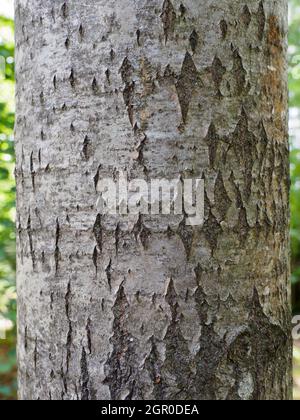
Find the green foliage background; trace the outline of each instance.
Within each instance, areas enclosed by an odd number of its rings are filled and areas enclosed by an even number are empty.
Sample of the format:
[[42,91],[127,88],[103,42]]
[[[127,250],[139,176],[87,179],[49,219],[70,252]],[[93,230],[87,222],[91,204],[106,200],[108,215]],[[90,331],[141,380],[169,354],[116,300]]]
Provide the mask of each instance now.
[[[300,313],[300,216],[300,139],[291,137],[291,192],[291,238],[292,260],[292,273],[293,295],[293,306],[295,313]],[[300,0],[290,0],[290,22],[289,45],[289,76],[290,98],[290,107],[300,109]],[[300,121],[299,126],[300,129]]]
[[[0,400],[16,399],[16,355],[15,348],[16,326],[15,259],[15,189],[13,172],[14,168],[14,150],[13,137],[14,115],[14,65],[13,60],[14,52],[13,31],[14,27],[13,20],[0,16],[0,55],[6,60],[5,76],[0,74],[0,326],[1,324],[1,316],[13,322],[13,328],[7,332],[6,340],[1,340],[0,345]],[[297,145],[296,139],[291,138],[291,178],[292,182],[291,201],[292,218],[291,223],[292,273],[293,295],[293,304],[295,313],[300,313],[300,185],[300,138]],[[289,73],[290,97],[290,107],[300,109],[300,0],[290,0],[290,16],[289,55],[290,69]],[[299,370],[300,377],[300,350],[295,349],[295,371]],[[299,122],[299,136],[300,134],[300,120]],[[297,398],[297,388],[295,390]]]
[[[293,295],[293,309],[295,314],[300,314],[300,113],[299,111],[297,125],[299,128],[297,137],[291,136],[291,246],[292,268],[292,276],[291,276]],[[290,10],[289,55],[289,77],[290,101],[291,115],[294,109],[300,110],[300,0],[290,0]],[[294,398],[300,401],[300,343],[295,343],[294,356]]]
[[14,65],[13,61],[14,51],[14,28],[13,21],[7,18],[0,16],[0,56],[3,64],[5,59],[5,75],[1,71],[0,78],[0,316],[11,321],[14,328],[6,332],[6,340],[0,342],[0,398],[5,399],[14,398],[16,395],[16,370],[15,366],[16,362],[15,339],[16,304],[15,281],[15,226],[14,228],[15,209],[14,157],[13,131],[14,123]]

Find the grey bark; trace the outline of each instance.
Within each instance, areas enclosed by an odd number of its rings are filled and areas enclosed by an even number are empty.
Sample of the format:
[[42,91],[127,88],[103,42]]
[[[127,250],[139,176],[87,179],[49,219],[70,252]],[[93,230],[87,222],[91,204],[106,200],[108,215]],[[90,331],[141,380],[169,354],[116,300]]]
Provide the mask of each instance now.
[[[287,0],[244,1],[236,0],[92,0],[84,1],[16,0],[16,50],[17,91],[16,154],[17,195],[19,343],[19,394],[21,399],[143,399],[172,400],[177,399],[256,400],[288,399],[291,395],[291,342],[290,337],[288,209],[289,182],[286,66]],[[99,216],[96,207],[98,180],[126,169],[132,178],[202,177],[205,181],[205,223],[203,228],[185,226],[185,217],[170,227],[168,218],[136,217],[134,224]]]

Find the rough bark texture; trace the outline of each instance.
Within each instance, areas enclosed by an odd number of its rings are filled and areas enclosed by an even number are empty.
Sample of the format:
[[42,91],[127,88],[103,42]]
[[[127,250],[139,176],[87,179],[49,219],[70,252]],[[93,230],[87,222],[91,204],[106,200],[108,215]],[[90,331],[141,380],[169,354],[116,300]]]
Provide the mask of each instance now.
[[[289,184],[286,63],[287,0],[164,0],[90,0],[84,1],[16,0],[17,90],[17,114],[16,133],[18,209],[19,381],[20,399],[147,399],[170,400],[177,399],[262,400],[291,398],[291,366],[288,243],[288,198]],[[96,209],[96,187],[99,180],[126,169],[131,178],[200,177],[205,178],[205,223],[203,228],[185,227],[185,219],[171,226],[168,217],[136,217],[134,223],[99,216]]]

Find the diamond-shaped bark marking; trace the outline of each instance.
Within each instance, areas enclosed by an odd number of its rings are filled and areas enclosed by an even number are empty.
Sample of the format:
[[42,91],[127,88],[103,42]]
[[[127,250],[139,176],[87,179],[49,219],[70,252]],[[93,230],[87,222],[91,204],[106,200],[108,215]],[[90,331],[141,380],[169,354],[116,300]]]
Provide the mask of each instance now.
[[221,218],[221,220],[225,220],[228,211],[231,205],[231,201],[226,190],[223,178],[221,173],[219,172],[215,185],[214,195],[215,199],[215,206]]
[[252,16],[250,11],[247,5],[245,5],[243,9],[242,16],[241,14],[241,19],[244,25],[244,26],[248,28],[251,22]]
[[253,133],[249,130],[248,117],[244,109],[243,108],[240,119],[232,136],[232,145],[234,149],[236,157],[243,168],[244,176],[244,192],[246,199],[250,198],[253,177],[252,174],[256,153],[256,149],[257,141]]
[[195,29],[190,36],[189,41],[190,41],[190,45],[193,52],[194,53],[195,53],[199,42],[199,36]]
[[190,226],[186,225],[186,221],[187,220],[183,219],[178,228],[177,233],[179,236],[185,249],[187,258],[189,260],[193,244],[193,239],[194,235],[193,228]]
[[209,216],[204,225],[203,229],[205,236],[206,239],[210,246],[212,252],[213,254],[218,245],[218,239],[221,234],[223,231],[221,226],[211,211],[210,210]]
[[163,6],[161,17],[163,24],[165,38],[165,42],[167,42],[169,38],[170,35],[174,32],[176,19],[176,13],[173,5],[171,1],[169,0],[165,0]]
[[129,119],[132,126],[134,125],[133,106],[135,92],[135,84],[133,80],[132,81],[133,73],[134,69],[131,63],[128,59],[127,57],[126,57],[123,62],[121,67],[119,71],[121,75],[123,81],[125,85],[124,91],[123,92],[123,96],[124,100],[127,110]]
[[263,165],[264,160],[265,162],[266,157],[266,153],[267,147],[269,142],[268,137],[263,121],[261,121],[260,126],[260,132],[257,144],[257,157],[260,163],[259,168],[260,166],[260,172],[261,172]]
[[122,79],[124,83],[129,83],[130,81],[131,83],[133,70],[134,70],[132,65],[127,56],[125,58],[119,71],[121,75]]
[[220,27],[222,36],[222,39],[225,40],[227,36],[228,30],[228,26],[227,22],[223,19],[220,23]]
[[266,17],[264,9],[263,1],[261,1],[259,5],[258,11],[256,17],[258,28],[258,33],[257,31],[258,39],[261,41],[263,39],[265,31],[266,21]]
[[209,153],[210,169],[214,168],[215,163],[217,155],[218,144],[220,140],[220,139],[216,131],[215,124],[211,123],[206,137],[205,140],[208,145],[209,149]]
[[134,235],[136,240],[138,240],[139,239],[144,249],[146,249],[149,243],[149,239],[151,235],[151,234],[150,230],[145,227],[143,220],[143,216],[140,214],[138,219],[134,227],[133,228],[132,232]]
[[137,371],[135,362],[137,357],[135,351],[136,345],[136,341],[127,329],[127,317],[130,306],[125,292],[124,283],[122,283],[119,288],[112,311],[114,317],[113,324],[113,335],[110,340],[112,350],[105,364],[105,373],[106,377],[103,383],[109,387],[111,396],[115,400],[121,399],[120,390],[126,389],[130,389],[134,390],[134,383],[135,385]]
[[242,244],[246,244],[245,243],[248,237],[248,235],[251,229],[248,222],[246,209],[243,206],[240,210],[239,214],[239,218],[238,223],[235,229],[236,232],[239,236]]
[[247,73],[243,65],[243,61],[242,58],[239,53],[236,49],[233,53],[233,68],[232,72],[235,80],[235,94],[238,95],[242,95],[244,92],[246,83],[246,79]]
[[187,122],[187,118],[190,104],[192,96],[197,84],[198,78],[198,72],[191,55],[187,52],[182,66],[181,73],[178,80],[176,87],[180,105],[184,124]]
[[223,78],[226,72],[226,69],[222,64],[221,60],[216,56],[212,64],[211,70],[212,76],[216,89],[218,90],[220,89]]

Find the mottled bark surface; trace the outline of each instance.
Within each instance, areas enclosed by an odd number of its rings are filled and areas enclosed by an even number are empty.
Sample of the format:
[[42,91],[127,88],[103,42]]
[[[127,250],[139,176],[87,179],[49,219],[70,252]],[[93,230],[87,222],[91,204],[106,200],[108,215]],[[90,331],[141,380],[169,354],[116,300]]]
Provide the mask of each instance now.
[[[236,0],[92,0],[84,1],[16,0],[17,90],[17,112],[16,135],[18,208],[19,382],[21,399],[221,399],[288,399],[291,391],[291,363],[288,244],[288,196],[289,184],[286,63],[287,0],[244,1]],[[96,187],[99,180],[126,169],[131,178],[200,177],[205,178],[205,223],[203,228],[186,227],[184,217],[181,223],[171,225],[168,217],[137,217],[133,224],[97,215]]]

